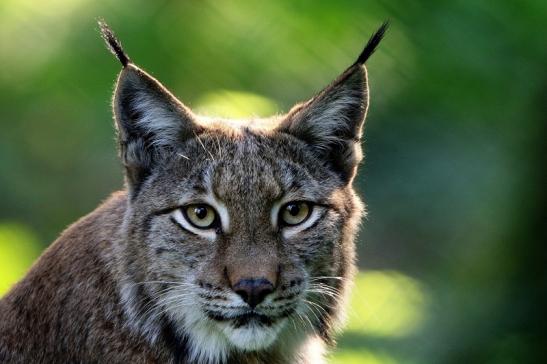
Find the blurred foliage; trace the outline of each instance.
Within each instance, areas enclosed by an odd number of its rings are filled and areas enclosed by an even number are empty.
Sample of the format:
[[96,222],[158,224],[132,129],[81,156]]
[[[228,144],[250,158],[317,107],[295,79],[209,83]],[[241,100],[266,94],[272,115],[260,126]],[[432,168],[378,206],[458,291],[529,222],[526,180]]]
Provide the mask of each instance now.
[[0,4],[0,190],[0,221],[15,221],[0,226],[0,292],[23,272],[37,252],[30,246],[43,248],[68,224],[95,207],[111,191],[122,187],[122,174],[116,157],[109,102],[119,64],[105,51],[94,20],[102,16],[114,28],[132,59],[159,79],[189,105],[207,114],[228,116],[261,115],[282,111],[320,90],[353,61],[371,32],[386,18],[391,19],[392,29],[368,64],[371,89],[371,107],[365,131],[366,161],[356,182],[370,211],[358,243],[360,267],[373,270],[358,277],[349,322],[332,363],[545,363],[543,318],[547,292],[545,236],[545,125],[547,84],[545,34],[547,3],[541,0],[484,2],[461,0],[447,2],[398,0],[268,2],[104,0],[3,0]]

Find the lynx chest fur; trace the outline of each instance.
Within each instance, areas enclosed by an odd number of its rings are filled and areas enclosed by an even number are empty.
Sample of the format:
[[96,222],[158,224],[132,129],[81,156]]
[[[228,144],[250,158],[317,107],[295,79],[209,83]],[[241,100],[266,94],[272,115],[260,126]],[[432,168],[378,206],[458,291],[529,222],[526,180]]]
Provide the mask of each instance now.
[[296,105],[288,113],[263,120],[237,121],[198,117],[156,80],[131,62],[106,24],[101,24],[103,36],[123,67],[116,84],[113,105],[121,161],[125,169],[126,189],[113,195],[97,209],[71,226],[48,248],[25,277],[0,302],[0,362],[5,363],[275,363],[321,363],[340,320],[343,305],[354,270],[354,238],[364,207],[351,186],[362,155],[360,140],[368,105],[367,73],[364,64],[383,36],[385,25],[373,36],[356,62],[325,89],[306,102]]

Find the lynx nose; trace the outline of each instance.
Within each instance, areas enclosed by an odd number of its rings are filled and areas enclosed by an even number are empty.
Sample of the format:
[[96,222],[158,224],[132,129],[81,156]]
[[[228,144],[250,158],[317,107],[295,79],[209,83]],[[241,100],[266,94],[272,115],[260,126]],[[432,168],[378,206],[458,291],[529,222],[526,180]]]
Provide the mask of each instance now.
[[258,304],[262,302],[267,295],[273,292],[274,287],[272,283],[266,279],[262,278],[260,279],[242,279],[237,282],[232,288],[251,308],[255,308]]

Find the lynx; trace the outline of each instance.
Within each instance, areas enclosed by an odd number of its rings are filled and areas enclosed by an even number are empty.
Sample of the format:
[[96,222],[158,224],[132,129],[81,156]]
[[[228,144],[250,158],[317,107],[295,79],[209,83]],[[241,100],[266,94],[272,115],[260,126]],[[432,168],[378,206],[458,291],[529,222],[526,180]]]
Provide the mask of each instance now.
[[334,345],[333,335],[341,322],[344,303],[355,268],[354,238],[365,207],[351,185],[362,157],[360,142],[369,99],[365,62],[382,39],[388,24],[383,24],[369,41],[356,61],[324,90],[285,113],[267,119],[229,120],[197,116],[155,79],[132,62],[108,26],[100,22],[102,36],[123,67],[117,79],[112,103],[120,157],[125,170],[125,190],[115,193],[91,213],[73,224],[46,250],[26,275],[0,302],[0,363],[229,363],[316,364],[324,361],[324,351]]

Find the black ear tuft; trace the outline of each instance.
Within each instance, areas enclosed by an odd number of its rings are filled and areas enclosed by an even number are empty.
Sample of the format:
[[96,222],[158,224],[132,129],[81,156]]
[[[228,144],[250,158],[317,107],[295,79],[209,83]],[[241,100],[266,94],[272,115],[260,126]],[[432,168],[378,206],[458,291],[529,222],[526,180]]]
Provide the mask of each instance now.
[[99,19],[98,22],[100,29],[102,37],[105,41],[109,50],[115,55],[125,68],[131,61],[126,53],[124,52],[120,42],[115,36],[113,32],[105,22],[101,19]]
[[374,34],[370,38],[362,52],[359,56],[355,64],[363,65],[367,60],[374,52],[384,36],[389,27],[389,22],[387,19]]

